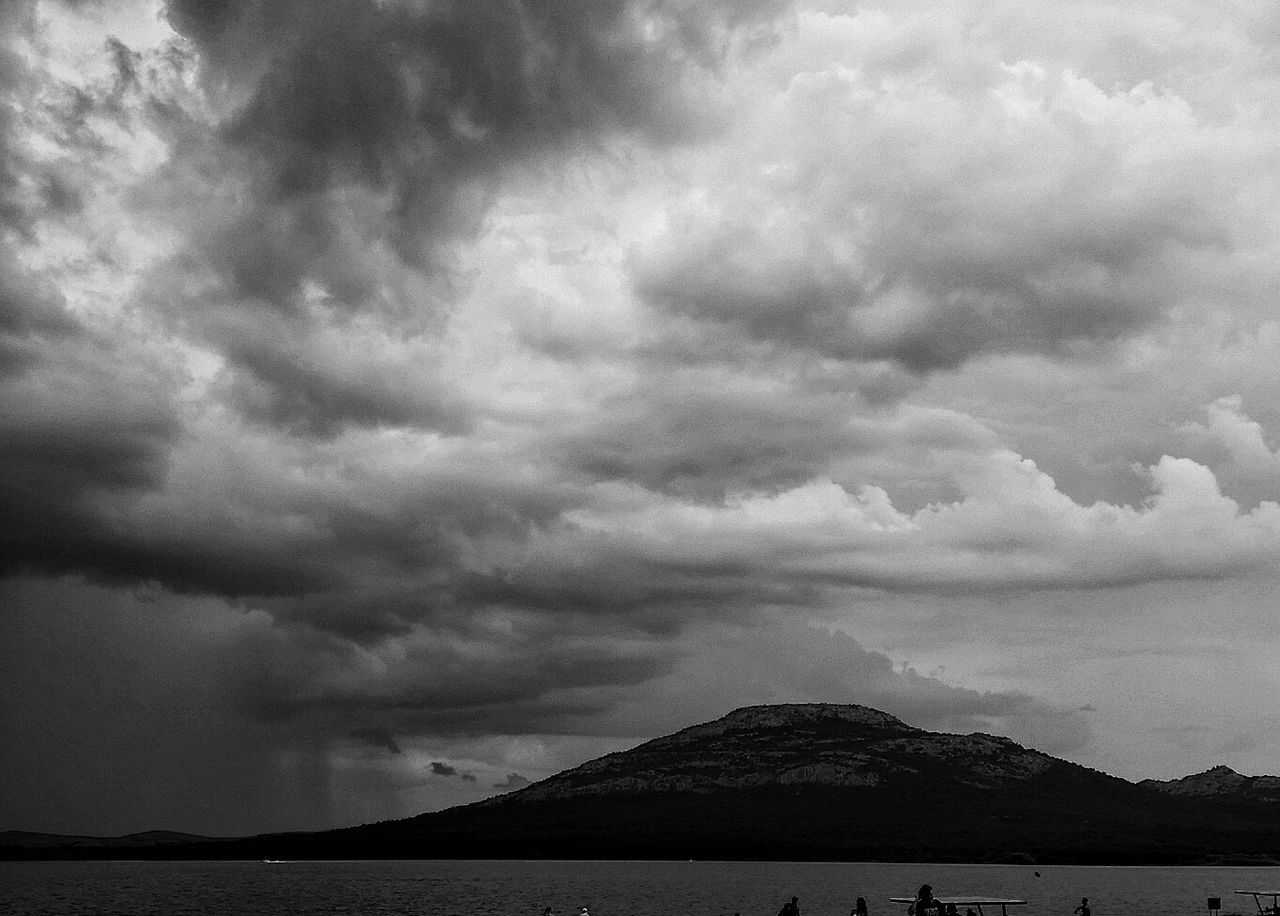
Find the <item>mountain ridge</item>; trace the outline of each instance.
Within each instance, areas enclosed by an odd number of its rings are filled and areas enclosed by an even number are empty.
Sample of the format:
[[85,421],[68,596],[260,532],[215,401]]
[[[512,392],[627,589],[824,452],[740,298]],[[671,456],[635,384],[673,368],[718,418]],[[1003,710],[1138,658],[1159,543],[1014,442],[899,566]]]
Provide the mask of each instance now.
[[1137,783],[1171,795],[1188,796],[1234,796],[1264,802],[1280,803],[1280,777],[1264,775],[1246,776],[1225,765],[1217,765],[1199,773],[1163,781],[1151,779],[1143,780]]
[[[714,721],[699,724],[646,742],[630,750],[609,754],[542,780],[509,795],[487,800],[490,804],[619,792],[667,791],[708,792],[729,788],[750,788],[773,784],[813,784],[855,787],[879,785],[886,777],[913,771],[908,758],[936,750],[966,764],[969,778],[987,784],[1026,777],[1049,768],[1055,758],[1022,746],[1005,737],[976,733],[961,735],[931,733],[871,707],[812,703],[741,707]],[[750,754],[750,747],[772,730],[808,733],[813,740],[799,752]],[[737,734],[749,739],[733,743],[744,756],[730,761],[695,756],[702,742]],[[841,742],[819,733],[847,725],[863,730],[854,739]],[[645,762],[640,774],[621,775],[616,770],[634,766],[637,760]]]
[[1139,864],[1183,864],[1280,861],[1280,808],[1270,803],[1269,787],[1276,777],[1242,777],[1224,766],[1168,783],[1135,783],[1025,747],[1008,738],[977,732],[965,735],[930,732],[868,707],[840,704],[784,704],[742,707],[722,716],[596,759],[505,795],[414,817],[315,833],[275,834],[229,840],[93,847],[47,845],[38,849],[0,848],[6,857],[326,858],[651,858]]

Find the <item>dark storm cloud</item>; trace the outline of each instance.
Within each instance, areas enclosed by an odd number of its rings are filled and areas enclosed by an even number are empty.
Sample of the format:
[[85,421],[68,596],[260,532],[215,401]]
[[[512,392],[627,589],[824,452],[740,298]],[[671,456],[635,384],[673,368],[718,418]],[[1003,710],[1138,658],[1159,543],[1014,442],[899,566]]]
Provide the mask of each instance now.
[[[185,433],[171,396],[184,380],[110,325],[90,330],[70,315],[57,289],[0,251],[0,405],[4,406],[0,444],[5,570],[79,571],[117,581],[154,581],[177,591],[235,596],[311,596],[318,624],[353,633],[387,632],[431,611],[437,602],[419,597],[417,585],[398,595],[383,589],[375,609],[363,605],[356,567],[423,573],[454,558],[448,541],[455,536],[515,524],[554,512],[555,497],[533,492],[497,498],[480,475],[457,474],[425,494],[409,492],[402,507],[372,509],[336,492],[279,493],[274,481],[260,480],[258,492],[233,496],[236,456],[205,453],[206,465],[186,474],[172,451]],[[265,306],[218,300],[173,323],[178,334],[202,325],[196,337],[217,343],[242,371],[219,391],[245,415],[301,432],[332,436],[346,423],[432,426],[453,434],[465,431],[464,413],[451,396],[442,396],[415,375],[419,353],[406,354],[393,365],[353,351],[343,329]],[[42,95],[54,139],[69,156],[99,149],[103,142],[91,122],[132,132],[156,127],[177,146],[168,182],[197,177],[226,160],[193,148],[206,140],[190,112],[166,95],[165,79],[176,79],[186,60],[171,48],[144,58],[113,38],[106,46],[114,74],[104,83]],[[29,237],[51,195],[65,202],[53,212],[73,215],[76,189],[27,180],[42,170],[10,146],[13,130],[0,135],[0,188],[6,220],[19,236]],[[312,523],[282,539],[255,502],[267,489]],[[272,218],[306,220],[306,208],[278,201],[234,212],[234,227]],[[41,88],[5,43],[1,62],[7,93]],[[182,286],[181,261],[161,272],[162,283],[145,292],[140,306],[153,305]],[[161,187],[138,190],[135,200],[181,211],[181,193]],[[265,273],[279,273],[284,251],[257,246]],[[9,5],[4,14],[29,28],[29,7]],[[275,469],[278,456],[264,449],[254,466]],[[0,113],[8,127],[22,106],[5,106]],[[209,483],[219,478],[232,488],[214,496]],[[41,200],[23,194],[32,186],[43,188]],[[334,333],[319,343],[318,324]],[[180,295],[167,296],[174,304],[192,304]],[[300,601],[293,616],[309,611]]]
[[783,4],[769,2],[694,4],[576,0],[555,4],[512,2],[499,4],[445,3],[228,0],[169,0],[170,22],[202,48],[208,85],[246,99],[225,126],[232,142],[253,148],[271,160],[274,188],[283,197],[306,193],[344,176],[395,189],[404,215],[435,223],[450,215],[448,196],[469,178],[573,136],[617,128],[665,139],[692,126],[693,112],[682,102],[680,81],[691,56],[706,61],[724,29],[779,11]]
[[[33,157],[26,135],[41,129],[41,105],[31,101],[41,88],[40,78],[7,42],[20,36],[34,37],[34,5],[12,2],[0,12],[0,83],[0,281],[0,575],[22,570],[104,572],[133,576],[117,553],[122,542],[105,506],[114,499],[129,499],[156,487],[162,479],[167,451],[177,432],[177,421],[161,385],[168,379],[159,366],[73,315],[55,281],[23,264],[19,254],[37,250],[40,231],[79,211],[77,188]],[[54,127],[50,141],[64,156],[74,157],[96,141],[79,130],[86,114],[100,107],[101,98],[90,92],[71,92],[60,88],[43,99]]]
[[[41,197],[30,192],[26,178],[39,171],[19,145],[22,133],[20,96],[31,90],[34,79],[22,57],[6,42],[0,42],[0,231],[0,332],[0,378],[24,369],[39,358],[40,351],[52,341],[78,334],[82,327],[67,311],[61,293],[51,284],[25,270],[15,256],[13,241],[30,242],[40,214]],[[33,3],[14,2],[0,8],[0,32],[8,36],[30,36],[34,27]],[[75,191],[58,183],[55,175],[46,179],[46,200],[61,201],[69,208]]]
[[[696,133],[694,76],[715,64],[732,30],[768,20],[783,4],[577,3],[573,4],[195,3],[173,0],[169,19],[197,48],[201,77],[220,119],[204,134],[196,114],[166,94],[166,83],[187,64],[172,48],[145,56],[112,37],[104,45],[112,76],[102,86],[74,89],[56,113],[62,142],[88,148],[103,142],[88,126],[91,116],[159,130],[180,151],[164,172],[174,189],[139,192],[152,207],[178,203],[178,187],[189,188],[193,239],[219,285],[183,284],[200,269],[187,252],[163,266],[143,300],[170,317],[172,332],[214,349],[227,361],[214,391],[243,418],[332,440],[349,427],[424,427],[459,436],[472,428],[468,407],[421,364],[430,351],[380,349],[389,334],[422,339],[434,332],[428,313],[448,302],[408,298],[381,288],[401,268],[428,268],[435,245],[470,230],[502,173],[544,153],[621,132],[659,143]],[[5,494],[11,569],[81,570],[108,579],[154,581],[175,591],[260,599],[284,622],[304,620],[322,630],[367,641],[405,632],[416,621],[491,601],[554,611],[564,599],[587,608],[618,597],[618,611],[647,600],[692,601],[707,589],[679,584],[637,591],[639,570],[622,572],[623,586],[581,584],[548,592],[537,569],[520,571],[516,585],[504,571],[459,575],[460,543],[506,533],[517,539],[576,500],[536,480],[523,489],[494,488],[506,465],[453,475],[423,494],[407,490],[399,507],[371,507],[340,492],[284,491],[270,478],[247,486],[273,495],[261,517],[252,497],[200,496],[221,474],[235,492],[231,456],[174,454],[181,427],[166,394],[145,387],[175,379],[112,374],[111,355],[87,346],[75,366],[51,368],[19,393],[43,410],[12,414],[0,458],[12,484]],[[12,366],[40,361],[28,340],[78,331],[56,299],[24,293],[5,297],[0,324]],[[80,409],[50,399],[67,385],[101,387]],[[45,197],[67,213],[78,210],[76,188],[52,182]],[[284,533],[273,520],[281,510],[306,521]],[[139,511],[140,499],[163,483],[170,489]],[[364,328],[371,349],[353,347]],[[319,304],[303,287],[322,287]]]
[[403,752],[392,734],[386,729],[382,727],[362,727],[351,731],[351,737],[356,738],[372,747],[384,749],[393,754],[399,755]]
[[2,568],[9,571],[27,566],[59,571],[113,567],[117,564],[115,537],[108,520],[94,512],[94,498],[114,493],[125,495],[156,486],[160,482],[166,450],[174,432],[173,418],[163,404],[152,404],[137,392],[73,387],[63,398],[42,398],[32,389],[45,378],[33,373],[0,389],[0,404],[6,408],[0,423],[0,473],[5,481],[0,500],[6,522],[0,538],[4,545]]
[[48,345],[82,334],[83,327],[67,310],[57,291],[33,277],[4,252],[0,250],[0,380],[7,376],[18,375],[40,361]]
[[456,767],[440,762],[430,762],[430,771],[432,776],[453,777],[457,777],[465,782],[475,783],[478,779],[474,774],[466,772],[460,772]]
[[7,506],[10,517],[24,521],[8,530],[8,563],[42,569],[79,570],[117,580],[153,581],[174,591],[253,599],[283,622],[305,622],[324,630],[367,642],[407,632],[415,622],[465,609],[474,603],[463,559],[473,538],[522,539],[532,526],[545,524],[576,500],[549,481],[503,479],[511,465],[462,451],[458,465],[416,466],[411,474],[387,476],[360,461],[334,476],[292,473],[293,461],[327,467],[341,456],[281,455],[270,441],[242,441],[240,453],[175,445],[175,420],[165,401],[151,402],[152,391],[121,388],[121,379],[73,379],[72,402],[63,403],[40,386],[68,380],[46,374],[6,388],[17,403],[0,424],[10,434],[0,445],[0,456],[8,470]]
[[493,784],[493,788],[497,789],[504,792],[511,791],[522,788],[531,784],[531,780],[517,773],[510,773],[503,782]]
[[[19,177],[14,166],[13,141],[16,137],[16,114],[6,98],[6,104],[0,106],[0,219],[7,229],[25,230],[25,220],[19,200]],[[26,65],[17,50],[4,41],[0,46],[0,92],[7,96],[29,79]],[[5,35],[13,36],[30,34],[34,21],[34,4],[29,2],[13,2],[0,6],[0,31]]]
[[562,435],[557,444],[572,467],[602,480],[630,479],[650,489],[700,500],[723,499],[727,493],[793,486],[812,478],[835,453],[860,450],[859,435],[850,423],[850,411],[858,402],[856,395],[800,385],[789,391],[757,391],[714,373],[682,377],[669,372],[661,379],[630,393],[596,419],[596,425],[575,435]]
[[600,549],[592,566],[583,568],[570,556],[546,557],[485,576],[473,575],[461,577],[456,592],[462,604],[491,604],[546,613],[578,614],[637,625],[649,632],[671,634],[678,629],[689,613],[710,614],[735,611],[757,602],[802,606],[816,604],[820,598],[810,581],[760,573],[747,563],[728,560],[720,562],[691,557],[683,561],[673,558],[650,560],[606,547]]
[[[706,128],[693,103],[691,76],[713,63],[728,31],[779,12],[779,2],[699,5],[631,2],[501,3],[266,2],[262,0],[170,0],[169,20],[199,48],[204,83],[226,112],[219,129],[231,163],[242,163],[245,207],[200,232],[207,264],[223,278],[224,287],[189,305],[186,318],[246,377],[240,399],[253,415],[301,431],[330,436],[344,425],[413,424],[450,432],[465,424],[465,412],[430,390],[430,380],[409,379],[420,391],[391,390],[370,372],[354,380],[296,352],[317,328],[299,299],[309,284],[319,284],[336,312],[364,312],[426,320],[441,305],[387,297],[385,272],[368,267],[381,256],[438,274],[438,248],[476,228],[503,173],[543,155],[620,132],[663,143]],[[216,315],[229,299],[263,311],[262,324],[227,328]],[[291,348],[263,348],[263,332],[283,316],[294,316]],[[245,384],[264,389],[257,403],[243,392]]]
[[875,280],[870,283],[821,265],[822,252],[792,261],[779,261],[768,253],[768,240],[728,233],[702,245],[681,238],[679,254],[638,276],[642,293],[660,308],[735,330],[751,339],[849,361],[891,360],[916,374],[953,368],[987,353],[1016,352],[1062,353],[1072,344],[1115,341],[1141,331],[1162,317],[1156,292],[1117,284],[1110,289],[1089,289],[1090,280],[1071,281],[1070,272],[1121,274],[1142,268],[1169,238],[1167,225],[1130,226],[1131,233],[1091,251],[1073,251],[1047,239],[1045,251],[1018,252],[1007,249],[967,252],[944,241],[887,236],[872,253]]
[[[386,646],[363,646],[304,627],[258,626],[244,633],[226,653],[224,665],[235,691],[237,707],[256,720],[293,725],[304,733],[332,731],[336,722],[351,731],[370,720],[384,721],[399,734],[524,733],[531,730],[559,731],[568,717],[602,713],[616,703],[615,691],[646,682],[671,669],[678,651],[665,642],[647,641],[612,624],[596,626],[577,620],[528,615],[511,617],[473,612],[473,619],[455,628],[434,628],[403,637],[385,657]],[[372,654],[382,659],[376,671],[366,670],[362,661]]]
[[[961,691],[845,639],[769,623],[837,617],[870,645],[902,645],[882,605],[899,597],[1087,588],[1275,567],[1280,515],[1242,512],[1218,489],[1211,442],[1199,464],[1162,459],[1167,435],[1151,433],[1141,454],[1114,435],[1119,398],[1144,428],[1184,422],[1186,411],[1143,401],[1143,367],[1174,358],[1161,342],[1106,378],[1105,351],[1196,299],[1195,272],[1232,298],[1230,211],[1249,185],[1194,180],[1234,133],[1206,137],[1175,96],[1061,81],[925,16],[801,13],[765,47],[781,3],[587,0],[548,2],[169,0],[176,40],[152,22],[134,48],[81,20],[57,25],[31,49],[1,55],[0,210],[19,253],[0,260],[0,572],[72,573],[79,612],[140,587],[153,604],[121,607],[101,676],[121,679],[114,723],[126,720],[131,650],[166,632],[147,692],[163,696],[171,657],[199,663],[201,713],[182,732],[193,787],[243,756],[262,787],[298,779],[304,801],[322,799],[344,772],[363,787],[403,777],[461,799],[461,779],[425,780],[421,752],[476,768],[485,787],[512,769],[535,772],[537,735],[652,736],[749,702],[867,702],[929,727],[1003,729],[1039,746],[1078,749],[1089,740],[1079,692],[1062,691],[1066,711],[1017,690]],[[1242,411],[1225,403],[1200,435],[1221,438],[1263,505],[1274,489],[1276,458]],[[1051,461],[1102,440],[1136,496],[1083,499]],[[238,737],[207,773],[197,756],[203,718]],[[41,676],[31,663],[13,681],[55,685],[77,667],[68,660]],[[1060,449],[1026,447],[1033,424],[1062,426]],[[30,31],[33,4],[0,6],[0,25]],[[49,627],[74,630],[77,608],[66,608]],[[918,44],[921,29],[965,48]],[[37,750],[10,752],[36,774]],[[1273,266],[1267,240],[1247,260]],[[422,801],[387,796],[387,813]]]
[[[0,764],[7,776],[0,784],[0,821],[8,827],[105,835],[182,826],[208,835],[242,835],[263,830],[307,829],[329,825],[328,770],[315,766],[279,731],[247,721],[226,703],[219,642],[243,623],[243,615],[204,598],[141,602],[126,589],[91,586],[68,577],[61,579],[0,579],[0,685],[7,700],[0,705]],[[279,762],[292,756],[301,765],[282,769]]]
[[455,435],[466,431],[471,421],[460,399],[450,402],[446,393],[429,388],[409,367],[388,365],[358,366],[347,372],[337,372],[328,354],[299,352],[298,345],[268,338],[263,334],[252,340],[228,340],[223,353],[246,371],[233,380],[229,400],[246,416],[288,429],[319,436],[333,436],[346,424],[365,425],[420,426]]

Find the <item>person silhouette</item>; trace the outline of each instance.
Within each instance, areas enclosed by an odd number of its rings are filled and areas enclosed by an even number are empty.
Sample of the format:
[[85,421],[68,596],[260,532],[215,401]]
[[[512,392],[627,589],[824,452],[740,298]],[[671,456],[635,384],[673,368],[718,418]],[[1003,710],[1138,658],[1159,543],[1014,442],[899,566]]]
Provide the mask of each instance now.
[[779,912],[778,916],[800,916],[800,911],[798,905],[798,898],[794,895],[789,902],[785,903]]
[[928,910],[937,910],[937,904],[933,897],[931,884],[925,883],[920,888],[913,903],[907,912],[916,916],[929,916]]
[[850,916],[868,916],[868,906],[865,898],[860,896],[856,898],[854,907],[850,910]]
[[1082,897],[1080,905],[1073,910],[1073,915],[1078,914],[1081,916],[1091,916],[1091,909],[1089,906],[1089,899],[1086,897]]

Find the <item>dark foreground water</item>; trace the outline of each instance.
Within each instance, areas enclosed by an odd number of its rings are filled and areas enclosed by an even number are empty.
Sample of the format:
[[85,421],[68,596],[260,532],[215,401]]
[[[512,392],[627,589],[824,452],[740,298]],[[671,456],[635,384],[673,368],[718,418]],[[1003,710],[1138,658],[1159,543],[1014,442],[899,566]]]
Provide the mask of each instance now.
[[440,914],[444,916],[539,916],[548,905],[560,916],[575,916],[584,903],[594,916],[663,916],[674,913],[692,916],[774,916],[787,897],[799,896],[802,916],[846,916],[858,895],[868,898],[871,916],[902,916],[905,908],[888,902],[889,896],[908,895],[927,880],[938,895],[976,893],[1027,899],[1030,905],[1011,910],[1010,916],[1069,916],[1082,895],[1090,896],[1094,916],[1204,916],[1207,896],[1222,896],[1225,913],[1257,914],[1252,899],[1233,895],[1233,890],[1280,886],[1280,868],[1206,868],[1001,866],[904,864],[635,862],[376,861],[370,862],[0,862],[0,914],[114,914],[286,916],[293,914]]

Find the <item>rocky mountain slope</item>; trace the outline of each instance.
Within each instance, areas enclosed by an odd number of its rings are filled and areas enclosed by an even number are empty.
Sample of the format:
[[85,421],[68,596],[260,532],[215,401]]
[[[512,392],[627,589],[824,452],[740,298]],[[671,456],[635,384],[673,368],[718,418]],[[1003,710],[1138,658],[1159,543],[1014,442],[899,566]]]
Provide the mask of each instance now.
[[1280,776],[1246,776],[1238,773],[1228,767],[1220,765],[1198,774],[1165,781],[1143,780],[1138,784],[1174,796],[1212,798],[1223,800],[1251,801],[1280,805]]
[[785,786],[871,787],[918,778],[926,773],[938,780],[987,789],[1027,779],[1051,768],[1055,758],[1022,747],[1008,739],[981,734],[963,735],[932,734],[905,724],[893,716],[867,707],[810,704],[802,705],[745,707],[717,720],[656,739],[631,750],[602,757],[531,786],[509,798],[525,802],[625,793],[664,792],[711,793],[724,790]]
[[0,855],[115,855],[208,858],[686,858],[804,860],[1137,863],[1280,862],[1280,807],[1257,802],[1275,777],[1243,777],[1222,769],[1169,783],[1134,784],[989,735],[937,734],[913,727],[883,712],[858,706],[809,704],[746,707],[714,720],[584,764],[508,795],[435,813],[334,831],[167,845],[163,849],[54,847],[22,852],[0,847]]

